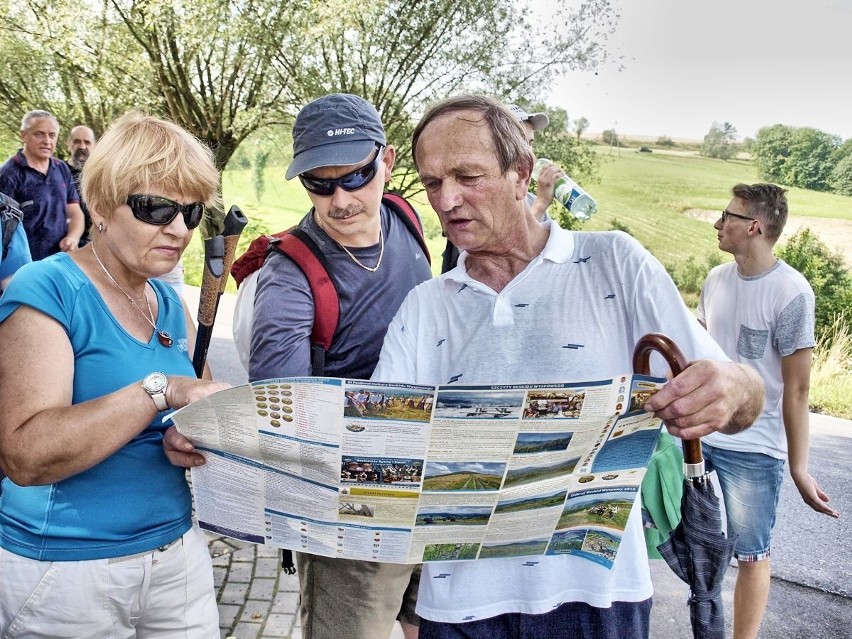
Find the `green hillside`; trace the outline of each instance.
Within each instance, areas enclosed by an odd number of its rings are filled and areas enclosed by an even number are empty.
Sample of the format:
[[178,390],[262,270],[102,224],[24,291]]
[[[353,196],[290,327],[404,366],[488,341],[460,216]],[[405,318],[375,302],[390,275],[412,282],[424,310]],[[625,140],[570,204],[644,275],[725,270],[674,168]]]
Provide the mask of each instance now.
[[[631,148],[618,150],[598,146],[597,153],[601,160],[600,182],[584,185],[598,201],[598,212],[582,227],[587,230],[611,230],[615,219],[664,263],[679,262],[691,256],[703,259],[705,255],[717,251],[716,236],[710,224],[683,214],[690,209],[721,211],[730,200],[730,189],[735,183],[760,181],[755,169],[746,159],[725,161],[702,157],[691,151],[656,151],[643,153]],[[251,169],[226,170],[222,181],[226,205],[239,204],[250,220],[261,223],[264,230],[277,231],[295,224],[310,207],[310,201],[298,180],[284,181],[284,167],[276,166],[265,170],[263,195],[256,198]],[[852,198],[791,188],[789,196],[791,215],[852,220]],[[438,232],[437,218],[422,194],[413,200],[423,216],[433,257],[433,271],[438,272],[443,242]],[[199,251],[193,242],[193,251]]]
[[[730,188],[737,182],[753,183],[760,180],[755,168],[746,160],[725,161],[702,157],[692,153],[656,151],[652,153],[641,153],[634,149],[622,149],[619,154],[600,147],[598,153],[602,160],[600,183],[586,185],[598,202],[598,212],[583,228],[590,230],[604,230],[612,228],[612,219],[627,227],[632,234],[664,263],[680,261],[691,256],[702,258],[708,253],[717,251],[716,234],[708,223],[684,215],[685,210],[696,209],[721,212],[730,200]],[[792,188],[788,195],[791,215],[852,220],[852,198]]]

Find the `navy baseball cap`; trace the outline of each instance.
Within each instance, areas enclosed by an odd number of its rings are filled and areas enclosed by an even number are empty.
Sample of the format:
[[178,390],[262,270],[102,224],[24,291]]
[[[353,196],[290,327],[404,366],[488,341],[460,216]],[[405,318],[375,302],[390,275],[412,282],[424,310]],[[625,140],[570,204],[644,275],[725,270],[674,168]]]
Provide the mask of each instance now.
[[293,129],[293,160],[286,172],[286,179],[290,180],[300,174],[325,166],[341,166],[359,163],[368,157],[377,144],[386,145],[386,137],[379,113],[371,103],[356,95],[336,93],[324,96],[305,105],[297,115]]
[[516,117],[521,122],[529,122],[535,132],[547,127],[549,123],[549,118],[547,114],[543,112],[531,114],[527,113],[523,108],[515,104],[509,104],[508,108]]

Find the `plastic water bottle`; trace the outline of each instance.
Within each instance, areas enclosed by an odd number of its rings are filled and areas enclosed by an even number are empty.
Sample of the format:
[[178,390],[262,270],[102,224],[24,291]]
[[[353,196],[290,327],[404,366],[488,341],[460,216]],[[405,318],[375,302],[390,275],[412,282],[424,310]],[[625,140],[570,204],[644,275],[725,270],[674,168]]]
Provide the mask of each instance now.
[[[583,189],[569,177],[565,176],[556,181],[554,191],[554,199],[564,205],[577,220],[588,220],[596,210],[596,201]],[[553,163],[550,159],[540,158],[535,163],[532,173],[532,179],[537,180],[543,168]]]

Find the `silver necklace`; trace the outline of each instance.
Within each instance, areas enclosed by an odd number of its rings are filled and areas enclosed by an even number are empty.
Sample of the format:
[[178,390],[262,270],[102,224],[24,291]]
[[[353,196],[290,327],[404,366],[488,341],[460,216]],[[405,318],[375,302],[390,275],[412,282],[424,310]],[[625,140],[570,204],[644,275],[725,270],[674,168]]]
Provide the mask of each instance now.
[[125,296],[133,306],[151,326],[158,337],[158,341],[165,347],[169,347],[173,344],[173,340],[168,332],[162,331],[158,329],[154,321],[153,313],[147,293],[147,282],[144,296],[146,303],[148,312],[147,316],[139,306],[135,300],[127,293],[110,273],[100,259],[95,249],[95,244],[93,241],[91,244],[94,257],[106,276]]
[[342,244],[338,243],[352,260],[360,267],[372,273],[376,272],[380,266],[383,258],[385,246],[383,231],[384,230],[380,224],[380,253],[376,265],[373,267],[369,267],[364,264],[355,257],[352,252],[350,252],[348,248]]

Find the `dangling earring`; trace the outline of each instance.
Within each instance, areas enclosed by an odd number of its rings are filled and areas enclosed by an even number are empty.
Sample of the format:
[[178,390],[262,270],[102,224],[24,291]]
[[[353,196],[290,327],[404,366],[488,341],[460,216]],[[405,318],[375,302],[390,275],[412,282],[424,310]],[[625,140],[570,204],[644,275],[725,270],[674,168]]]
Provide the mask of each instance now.
[[103,233],[104,229],[104,225],[101,221],[99,224],[98,222],[97,228],[99,233]]

